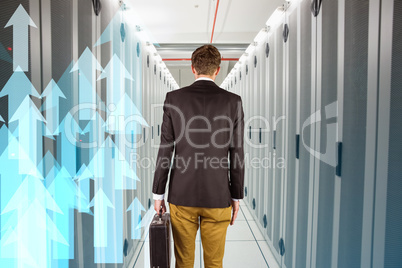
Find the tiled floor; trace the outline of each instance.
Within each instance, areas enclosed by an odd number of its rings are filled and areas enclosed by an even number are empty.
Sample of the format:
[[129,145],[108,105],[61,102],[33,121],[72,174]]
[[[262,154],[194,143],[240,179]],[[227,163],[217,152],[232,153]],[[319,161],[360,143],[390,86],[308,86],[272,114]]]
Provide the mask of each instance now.
[[[237,268],[254,267],[252,268],[269,267],[279,267],[276,262],[268,245],[264,239],[249,211],[246,205],[241,200],[240,207],[240,211],[234,225],[228,227],[226,239],[225,254],[223,262],[223,267]],[[140,250],[137,250],[138,254],[135,258],[134,268],[149,268],[149,244],[148,235],[147,233],[143,245]],[[196,241],[196,251],[194,267],[197,268],[203,268],[203,252],[200,238],[198,230]],[[172,243],[172,267],[175,267],[175,260],[173,250],[173,241]]]

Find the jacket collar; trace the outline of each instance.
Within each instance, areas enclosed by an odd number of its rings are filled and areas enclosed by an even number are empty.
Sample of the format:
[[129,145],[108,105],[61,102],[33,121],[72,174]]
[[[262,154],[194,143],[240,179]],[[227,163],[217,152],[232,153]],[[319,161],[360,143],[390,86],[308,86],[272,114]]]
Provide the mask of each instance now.
[[196,79],[195,82],[202,80],[209,81],[210,81],[214,82],[215,81],[210,78],[204,77],[200,77]]
[[201,79],[200,80],[196,80],[191,86],[197,86],[195,85],[201,86],[199,85],[210,86],[217,86],[215,82],[213,80],[209,80]]

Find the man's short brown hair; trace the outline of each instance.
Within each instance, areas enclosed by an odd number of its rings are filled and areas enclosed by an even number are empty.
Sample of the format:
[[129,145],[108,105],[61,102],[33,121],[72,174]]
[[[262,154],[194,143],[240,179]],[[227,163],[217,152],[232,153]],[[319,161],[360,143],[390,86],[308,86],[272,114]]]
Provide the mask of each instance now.
[[191,61],[193,66],[197,72],[198,75],[213,75],[216,71],[220,65],[221,61],[221,55],[217,48],[212,45],[203,45],[195,50],[192,54]]

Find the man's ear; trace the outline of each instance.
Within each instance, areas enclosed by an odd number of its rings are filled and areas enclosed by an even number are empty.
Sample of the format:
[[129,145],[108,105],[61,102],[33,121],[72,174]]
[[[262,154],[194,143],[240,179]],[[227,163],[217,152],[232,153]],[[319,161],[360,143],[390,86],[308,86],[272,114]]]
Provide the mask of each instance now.
[[193,74],[197,74],[195,69],[192,64],[191,67]]
[[219,67],[221,66],[219,66],[216,71],[215,75],[216,77],[219,73],[221,68]]

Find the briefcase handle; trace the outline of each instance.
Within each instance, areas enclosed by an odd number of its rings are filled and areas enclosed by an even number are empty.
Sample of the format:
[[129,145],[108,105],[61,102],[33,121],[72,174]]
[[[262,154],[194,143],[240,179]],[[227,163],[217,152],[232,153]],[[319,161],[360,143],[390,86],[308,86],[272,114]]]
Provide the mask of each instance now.
[[161,222],[162,218],[162,207],[159,212],[159,219]]

